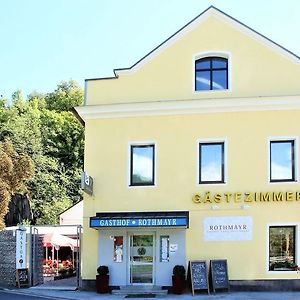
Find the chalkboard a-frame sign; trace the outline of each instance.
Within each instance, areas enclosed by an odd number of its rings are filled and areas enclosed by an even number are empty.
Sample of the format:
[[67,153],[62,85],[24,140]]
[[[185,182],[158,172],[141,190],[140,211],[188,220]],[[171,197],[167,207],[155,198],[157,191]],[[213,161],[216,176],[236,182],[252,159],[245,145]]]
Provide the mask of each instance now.
[[227,269],[227,260],[212,260],[210,261],[210,265],[211,283],[213,292],[216,292],[216,289],[225,289],[229,290],[228,267]]
[[195,290],[207,290],[208,294],[209,293],[209,289],[208,274],[206,265],[206,261],[203,261],[200,260],[196,261],[190,261],[189,264],[190,277],[193,297],[194,296]]
[[24,287],[28,287],[29,285],[28,269],[26,268],[22,269],[17,269],[16,272],[16,286],[19,288]]

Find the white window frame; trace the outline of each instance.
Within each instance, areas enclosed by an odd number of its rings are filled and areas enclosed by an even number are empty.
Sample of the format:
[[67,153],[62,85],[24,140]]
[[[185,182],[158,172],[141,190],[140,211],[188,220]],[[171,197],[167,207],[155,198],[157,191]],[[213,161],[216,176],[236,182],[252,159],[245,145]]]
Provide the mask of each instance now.
[[[127,187],[131,189],[134,188],[152,188],[157,186],[157,143],[154,141],[136,141],[132,142],[129,142],[128,145],[128,157],[127,162],[128,160],[127,169]],[[148,146],[153,145],[154,147],[154,176],[153,181],[154,179],[154,184],[152,185],[131,185],[131,146]]]
[[[207,51],[194,54],[192,58],[192,74],[193,82],[192,86],[193,90],[192,89],[193,94],[197,95],[205,93],[209,94],[214,93],[227,93],[232,91],[232,56],[230,52],[221,51],[217,50],[213,50],[211,51]],[[223,90],[196,90],[195,81],[196,72],[195,71],[195,64],[196,60],[209,57],[214,57],[214,56],[223,58],[227,59],[228,65],[228,88]]]
[[300,224],[298,223],[268,223],[266,227],[266,242],[267,240],[266,249],[266,265],[265,269],[267,274],[271,275],[272,274],[296,274],[294,273],[298,271],[289,270],[291,271],[273,271],[269,270],[269,262],[270,244],[269,233],[270,227],[280,227],[291,226],[295,227],[295,264],[299,266],[300,264],[300,260],[299,249],[300,251],[299,244],[299,239],[300,237],[299,232],[299,228]]
[[[277,184],[297,184],[298,182],[298,138],[295,136],[274,136],[268,138],[268,163],[267,161],[268,167],[268,183],[272,185]],[[271,142],[275,142],[278,141],[283,141],[281,142],[288,141],[294,141],[294,167],[295,177],[293,181],[285,180],[287,181],[271,181]]]
[[[217,138],[213,139],[198,139],[197,142],[197,162],[196,166],[197,168],[196,175],[197,173],[196,180],[196,185],[201,187],[206,186],[223,186],[227,185],[228,173],[228,161],[227,157],[228,149],[228,143],[226,138]],[[208,182],[204,183],[200,183],[200,144],[203,143],[224,143],[224,182],[215,183],[217,182],[210,183]]]

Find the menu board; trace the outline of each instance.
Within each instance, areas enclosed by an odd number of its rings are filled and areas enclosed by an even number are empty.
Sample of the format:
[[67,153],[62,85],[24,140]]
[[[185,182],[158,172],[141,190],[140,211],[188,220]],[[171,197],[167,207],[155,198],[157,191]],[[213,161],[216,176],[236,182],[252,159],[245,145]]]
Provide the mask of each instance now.
[[211,282],[214,293],[216,289],[229,289],[228,271],[227,266],[227,260],[211,260],[210,262],[211,278]]
[[26,268],[22,268],[24,269],[17,269],[16,272],[16,284],[18,288],[23,287],[28,287],[29,285],[28,269]]
[[209,293],[208,274],[206,265],[206,261],[190,261],[189,264],[190,277],[192,290],[193,296],[195,291],[196,290],[207,290],[208,294]]

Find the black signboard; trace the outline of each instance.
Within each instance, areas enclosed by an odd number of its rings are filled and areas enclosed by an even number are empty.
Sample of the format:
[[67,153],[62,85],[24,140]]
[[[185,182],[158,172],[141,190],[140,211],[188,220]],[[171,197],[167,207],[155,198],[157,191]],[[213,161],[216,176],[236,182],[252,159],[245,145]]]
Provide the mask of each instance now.
[[190,277],[192,290],[193,296],[195,290],[207,290],[208,294],[209,293],[208,274],[206,265],[206,261],[202,261],[198,260],[200,261],[190,261],[189,264]]
[[218,289],[225,289],[229,290],[228,270],[227,265],[227,260],[211,260],[210,263],[210,268],[211,280],[212,288],[214,292]]
[[28,269],[26,268],[22,269],[17,269],[16,272],[16,284],[18,288],[23,287],[27,287],[29,286],[29,282]]

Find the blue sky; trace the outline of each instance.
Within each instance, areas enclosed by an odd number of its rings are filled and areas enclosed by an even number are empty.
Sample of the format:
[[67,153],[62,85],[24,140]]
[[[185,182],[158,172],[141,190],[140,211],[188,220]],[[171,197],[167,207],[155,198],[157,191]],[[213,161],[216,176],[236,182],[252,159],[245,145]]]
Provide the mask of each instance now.
[[300,56],[300,0],[139,0],[0,0],[0,34],[1,40],[0,63],[0,94],[9,99],[16,89],[21,89],[26,97],[33,90],[40,92],[49,92],[54,90],[57,84],[62,80],[75,79],[82,87],[86,78],[90,78],[111,76],[114,68],[129,67],[167,38],[208,7],[213,5]]

